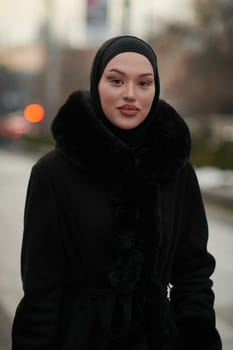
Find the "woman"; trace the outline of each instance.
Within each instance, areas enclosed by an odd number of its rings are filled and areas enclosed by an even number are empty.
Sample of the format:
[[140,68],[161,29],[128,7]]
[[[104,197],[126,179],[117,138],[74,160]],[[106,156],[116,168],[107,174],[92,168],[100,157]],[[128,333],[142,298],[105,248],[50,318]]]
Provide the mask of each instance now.
[[171,106],[159,99],[159,78],[155,53],[147,43],[135,36],[119,36],[105,42],[97,53],[92,66],[90,92],[74,92],[60,109],[52,124],[52,133],[56,143],[56,149],[43,156],[33,167],[29,184],[25,209],[25,224],[22,251],[22,273],[24,296],[16,311],[13,328],[13,349],[109,350],[113,349],[142,350],[150,349],[221,350],[221,340],[215,327],[214,298],[210,277],[214,270],[215,260],[207,251],[207,224],[199,187],[193,168],[189,161],[190,147],[190,134],[185,122]]

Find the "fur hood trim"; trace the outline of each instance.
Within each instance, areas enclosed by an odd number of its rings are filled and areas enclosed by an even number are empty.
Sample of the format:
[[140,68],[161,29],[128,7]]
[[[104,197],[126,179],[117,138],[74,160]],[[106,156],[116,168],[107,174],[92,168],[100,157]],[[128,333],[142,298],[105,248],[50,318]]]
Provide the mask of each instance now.
[[158,177],[168,177],[173,174],[187,162],[190,154],[190,134],[187,126],[184,121],[174,109],[164,101],[160,100],[156,112],[156,116],[149,132],[144,146],[136,153],[127,145],[113,134],[94,113],[89,92],[79,91],[71,94],[68,99],[58,112],[52,124],[52,134],[56,142],[57,147],[70,159],[89,170],[96,172],[100,175],[117,176],[132,166],[141,163],[141,167],[156,173]]

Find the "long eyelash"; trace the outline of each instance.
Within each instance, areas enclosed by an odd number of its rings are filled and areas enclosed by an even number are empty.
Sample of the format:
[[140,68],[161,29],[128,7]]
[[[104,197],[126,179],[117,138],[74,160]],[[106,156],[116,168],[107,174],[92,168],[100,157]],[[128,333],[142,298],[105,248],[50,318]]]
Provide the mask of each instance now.
[[110,83],[118,85],[121,84],[122,80],[121,82],[121,79],[117,78],[108,78],[108,79]]
[[141,84],[143,86],[148,86],[152,85],[153,82],[151,81],[142,81],[138,83]]

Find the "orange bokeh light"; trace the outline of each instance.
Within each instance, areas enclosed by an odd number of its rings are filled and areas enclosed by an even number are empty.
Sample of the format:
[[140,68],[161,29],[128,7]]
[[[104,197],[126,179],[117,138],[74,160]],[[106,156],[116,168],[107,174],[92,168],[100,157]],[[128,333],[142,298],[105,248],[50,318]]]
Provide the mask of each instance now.
[[25,117],[29,122],[36,123],[40,122],[44,117],[45,111],[43,106],[39,104],[29,104],[24,110],[24,115]]

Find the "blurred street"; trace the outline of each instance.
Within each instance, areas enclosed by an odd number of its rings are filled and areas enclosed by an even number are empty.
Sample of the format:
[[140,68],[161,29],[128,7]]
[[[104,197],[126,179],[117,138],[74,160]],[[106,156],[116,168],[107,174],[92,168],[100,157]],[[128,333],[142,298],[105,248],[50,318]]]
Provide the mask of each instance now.
[[[0,149],[0,220],[1,224],[0,239],[0,350],[10,350],[10,337],[12,320],[14,315],[15,309],[22,295],[20,275],[20,253],[22,236],[24,203],[29,175],[33,163],[39,156],[39,154],[30,156],[19,152],[13,152]],[[233,344],[233,252],[233,216],[231,211],[226,209],[220,209],[216,204],[214,205],[208,203],[207,210],[210,232],[209,249],[214,255],[217,261],[217,267],[213,279],[216,298],[217,326],[222,337],[224,350],[233,350]]]

